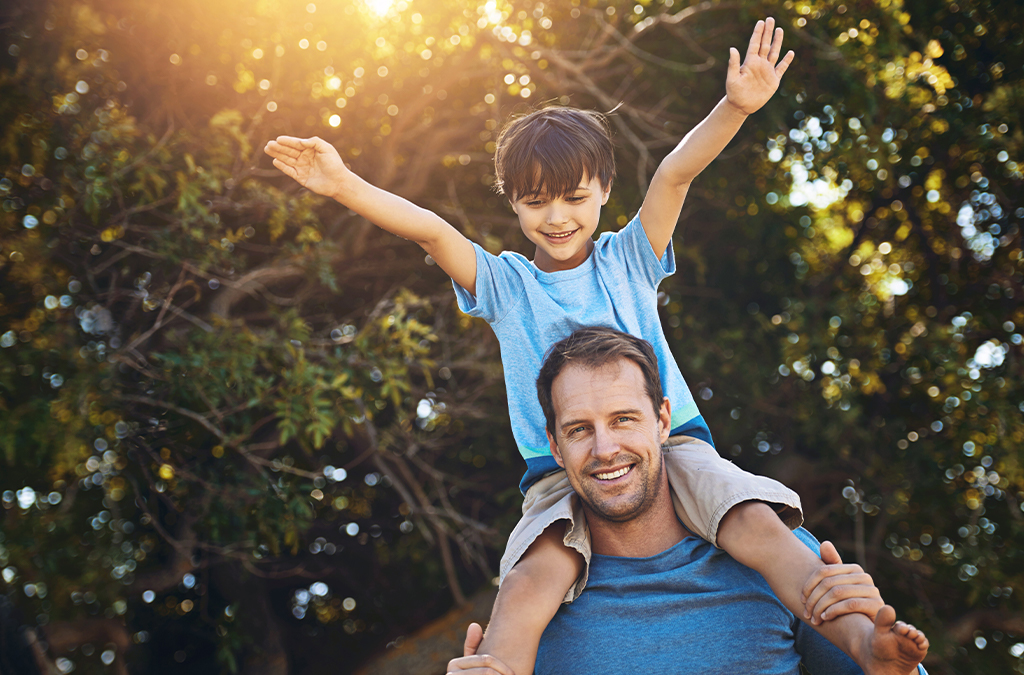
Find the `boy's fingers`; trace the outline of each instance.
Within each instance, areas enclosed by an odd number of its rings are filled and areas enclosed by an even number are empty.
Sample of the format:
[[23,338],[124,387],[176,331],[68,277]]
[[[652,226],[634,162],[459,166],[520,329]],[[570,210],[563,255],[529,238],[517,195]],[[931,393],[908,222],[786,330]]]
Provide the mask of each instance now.
[[790,50],[775,68],[776,75],[781,78],[795,58],[795,51]]
[[295,168],[283,162],[282,160],[275,158],[273,161],[273,165],[278,169],[290,177],[296,180],[299,180],[298,175]]
[[780,56],[784,33],[783,28],[779,27],[775,29],[768,57],[769,62],[774,66]]
[[730,54],[728,66],[728,72],[727,77],[734,77],[738,75],[740,70],[740,55],[738,51],[735,47],[730,47]]
[[762,37],[764,30],[764,21],[759,20],[756,24],[750,39],[746,56],[749,57],[757,55],[759,51]]
[[279,136],[275,139],[278,144],[286,147],[301,151],[304,147],[303,143],[304,139],[288,136]]
[[767,57],[770,51],[774,29],[775,21],[773,17],[768,17],[764,23],[763,29],[761,34],[761,38],[758,50],[758,55],[762,57]]
[[284,145],[276,141],[270,141],[265,148],[265,151],[273,156],[280,157],[298,158],[301,154],[301,152],[293,148]]

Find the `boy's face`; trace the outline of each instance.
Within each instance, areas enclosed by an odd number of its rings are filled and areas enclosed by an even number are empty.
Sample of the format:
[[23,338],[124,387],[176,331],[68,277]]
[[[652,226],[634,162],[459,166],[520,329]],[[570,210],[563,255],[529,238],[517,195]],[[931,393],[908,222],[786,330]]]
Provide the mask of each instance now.
[[572,269],[583,263],[588,257],[593,247],[592,237],[598,226],[601,206],[607,202],[611,188],[602,188],[599,179],[584,177],[577,189],[569,195],[553,197],[549,195],[515,196],[510,200],[525,236],[537,246],[534,262],[541,271],[550,272]]

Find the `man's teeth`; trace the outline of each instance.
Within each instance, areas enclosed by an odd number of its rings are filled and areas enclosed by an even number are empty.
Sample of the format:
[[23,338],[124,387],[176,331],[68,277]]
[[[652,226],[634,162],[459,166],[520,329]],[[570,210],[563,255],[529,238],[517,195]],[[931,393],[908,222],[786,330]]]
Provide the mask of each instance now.
[[627,466],[620,469],[616,471],[607,473],[601,473],[595,474],[598,479],[603,480],[611,480],[619,477],[624,475],[630,471],[631,467]]

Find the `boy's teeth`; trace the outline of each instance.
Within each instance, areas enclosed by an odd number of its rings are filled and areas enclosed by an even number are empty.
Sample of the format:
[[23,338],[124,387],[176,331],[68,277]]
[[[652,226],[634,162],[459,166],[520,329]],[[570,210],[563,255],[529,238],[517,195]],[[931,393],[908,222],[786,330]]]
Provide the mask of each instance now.
[[547,236],[549,236],[555,238],[564,238],[569,236],[573,233],[571,232],[567,232],[563,233],[552,233]]
[[629,466],[623,468],[613,472],[596,474],[596,478],[603,480],[610,480],[621,476],[626,474],[630,470]]

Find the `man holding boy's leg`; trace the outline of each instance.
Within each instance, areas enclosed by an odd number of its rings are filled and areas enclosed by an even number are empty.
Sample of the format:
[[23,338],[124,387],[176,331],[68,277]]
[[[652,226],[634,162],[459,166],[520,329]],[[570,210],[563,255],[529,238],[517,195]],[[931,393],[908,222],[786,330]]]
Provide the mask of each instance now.
[[[608,328],[583,328],[554,346],[538,377],[537,390],[547,417],[551,452],[565,469],[584,507],[593,538],[592,580],[579,599],[562,607],[545,632],[537,661],[537,673],[692,673],[797,674],[801,663],[814,675],[855,675],[861,668],[783,608],[762,578],[706,542],[689,534],[676,518],[670,496],[662,445],[668,437],[671,416],[669,399],[662,396],[654,350],[644,341]],[[859,637],[853,652],[866,673],[874,675],[908,675],[921,672],[917,667],[927,652],[928,641],[919,630],[896,620],[892,607],[884,607],[873,622],[863,615],[853,615]],[[465,657],[451,661],[448,672],[469,675],[512,675],[503,660],[476,651],[482,634],[474,623],[467,636]],[[817,546],[812,536],[801,528],[798,535],[808,550]],[[612,482],[600,477],[625,467],[631,469]]]

